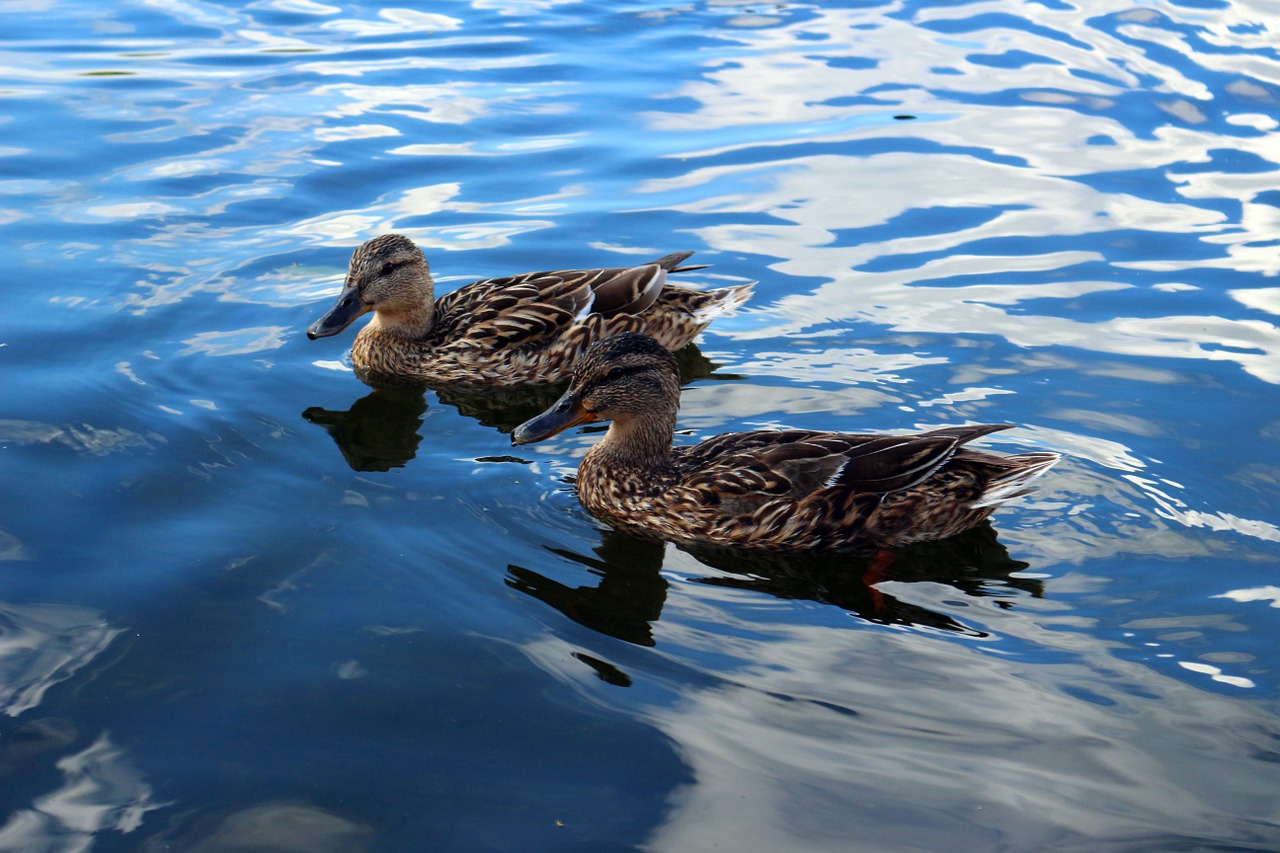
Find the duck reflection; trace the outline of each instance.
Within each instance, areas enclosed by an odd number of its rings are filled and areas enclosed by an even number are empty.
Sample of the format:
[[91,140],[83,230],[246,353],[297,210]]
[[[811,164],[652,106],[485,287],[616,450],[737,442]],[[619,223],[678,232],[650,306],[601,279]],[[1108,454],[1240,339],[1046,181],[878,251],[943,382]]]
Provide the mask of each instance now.
[[[365,378],[372,390],[344,411],[314,406],[302,411],[302,418],[327,430],[352,470],[382,472],[407,465],[415,456],[422,438],[420,432],[427,406],[427,386],[403,383],[375,383]],[[490,389],[460,386],[446,386],[433,389],[438,400],[479,423],[505,434],[547,409],[561,394],[564,386],[545,386]],[[712,377],[724,380],[742,379],[739,375],[715,373],[719,366],[705,357],[694,343],[675,353],[683,384]]]
[[[507,435],[522,423],[540,414],[553,404],[565,390],[565,384],[552,385],[511,388],[482,388],[463,386],[445,386],[437,388],[435,392],[440,402],[453,407],[461,414]],[[701,379],[741,380],[740,375],[717,373],[719,365],[706,358],[695,344],[690,344],[675,353],[682,385]]]
[[562,558],[585,566],[600,581],[594,586],[569,587],[532,570],[512,564],[508,565],[507,584],[553,607],[575,622],[598,632],[636,645],[654,646],[652,626],[660,617],[668,585],[660,573],[663,562],[664,545],[661,541],[640,539],[612,530],[602,532],[602,540],[591,557],[560,549],[547,549]]
[[375,387],[367,396],[355,401],[347,411],[330,410],[319,407],[310,407],[301,414],[304,419],[320,426],[327,431],[352,469],[359,471],[384,471],[403,466],[414,457],[421,439],[419,432],[427,406],[423,389],[409,386]]
[[[998,597],[1004,589],[1015,589],[1039,598],[1044,593],[1041,581],[1013,576],[1030,565],[1012,558],[988,522],[953,538],[872,553],[760,553],[696,546],[678,546],[705,565],[726,574],[692,579],[703,584],[759,591],[785,599],[810,600],[838,607],[855,617],[879,624],[924,627],[982,638],[986,634],[937,611],[906,602],[874,586],[884,580],[944,583],[972,597]],[[669,584],[661,575],[665,545],[660,541],[643,539],[615,530],[604,530],[593,557],[562,549],[548,549],[554,554],[584,566],[600,580],[595,585],[570,587],[527,567],[508,565],[507,585],[550,605],[575,622],[603,634],[637,645],[654,646],[653,626],[660,617]]]
[[1009,607],[1013,602],[998,600],[1004,590],[1016,589],[1038,598],[1044,593],[1040,580],[1013,577],[1030,565],[1011,557],[988,521],[978,526],[954,537],[871,553],[847,553],[799,555],[782,553],[753,553],[701,547],[687,549],[700,561],[733,575],[700,579],[705,584],[762,591],[784,599],[810,600],[839,607],[854,616],[879,624],[924,627],[979,637],[987,635],[944,614],[902,600],[875,587],[882,581],[943,583],[973,597],[997,597],[996,606]]

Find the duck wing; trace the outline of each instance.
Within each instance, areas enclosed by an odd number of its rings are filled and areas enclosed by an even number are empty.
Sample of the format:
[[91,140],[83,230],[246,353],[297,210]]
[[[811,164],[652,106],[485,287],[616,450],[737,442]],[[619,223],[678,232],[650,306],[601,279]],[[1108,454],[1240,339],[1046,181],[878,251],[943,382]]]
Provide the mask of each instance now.
[[553,272],[479,281],[447,294],[437,302],[433,336],[452,347],[466,349],[499,350],[535,346],[555,338],[572,325],[575,318],[590,304],[590,294],[574,282],[565,280]]
[[692,252],[676,253],[636,267],[541,271],[478,281],[447,294],[437,302],[436,335],[454,345],[493,348],[507,348],[540,345],[562,334],[578,320],[594,313],[609,317],[619,314],[639,314],[651,306],[661,293],[668,273],[698,269],[706,265],[679,266]]
[[749,504],[784,498],[796,501],[823,489],[836,489],[839,493],[879,496],[917,486],[950,460],[961,445],[987,433],[1010,427],[1004,424],[946,428],[919,434],[894,436],[803,431],[753,432],[717,436],[676,454],[688,472],[680,485],[696,494],[701,503],[743,512]]
[[[948,427],[913,435],[881,436],[849,446],[845,453],[848,461],[840,473],[829,485],[842,486],[859,493],[884,494],[910,488],[921,483],[951,459],[963,444],[992,432],[1011,428],[1012,424],[979,424],[959,427]],[[836,435],[836,441],[848,437]]]
[[685,251],[668,255],[646,264],[628,268],[616,268],[582,271],[575,271],[572,275],[581,276],[594,295],[590,310],[607,318],[620,314],[639,314],[646,310],[657,300],[665,285],[667,273],[705,269],[708,265],[680,265],[694,253]]

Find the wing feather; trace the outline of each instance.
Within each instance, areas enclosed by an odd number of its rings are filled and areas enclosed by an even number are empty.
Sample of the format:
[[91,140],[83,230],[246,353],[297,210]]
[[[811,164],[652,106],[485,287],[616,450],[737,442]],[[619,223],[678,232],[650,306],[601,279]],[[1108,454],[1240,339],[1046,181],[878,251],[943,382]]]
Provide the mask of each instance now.
[[437,314],[433,337],[451,346],[471,349],[483,345],[494,349],[543,346],[597,313],[605,317],[640,314],[650,308],[663,292],[668,271],[700,268],[678,266],[691,252],[671,254],[657,261],[633,267],[543,271],[478,281],[443,296],[436,303]]
[[950,435],[922,436],[888,436],[861,443],[845,452],[846,464],[830,484],[842,486],[859,493],[886,493],[909,488],[925,479],[945,463],[954,453],[958,442]]
[[595,310],[607,317],[617,314],[639,314],[649,308],[657,299],[666,281],[666,271],[655,263],[618,271],[616,275],[596,280],[593,285],[596,306]]
[[753,524],[764,523],[757,514],[775,503],[793,508],[803,500],[813,511],[833,517],[852,514],[865,518],[885,495],[919,485],[950,460],[962,442],[999,427],[953,428],[915,435],[893,436],[790,431],[737,433],[714,437],[690,448],[681,448],[676,457],[688,472],[680,485],[692,501],[705,507],[714,507],[718,517],[751,515]]

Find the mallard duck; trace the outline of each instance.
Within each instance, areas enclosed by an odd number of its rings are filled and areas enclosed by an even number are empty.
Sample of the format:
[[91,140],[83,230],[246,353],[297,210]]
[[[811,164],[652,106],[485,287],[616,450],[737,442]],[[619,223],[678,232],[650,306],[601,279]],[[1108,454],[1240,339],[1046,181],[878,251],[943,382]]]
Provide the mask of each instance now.
[[672,447],[680,390],[673,357],[651,337],[627,332],[592,344],[574,369],[568,390],[546,411],[513,431],[513,445],[540,441],[578,423],[611,420],[604,438],[590,449],[580,464],[576,486],[579,499],[592,514],[612,524],[687,542],[772,549],[826,550],[859,546],[887,547],[951,536],[984,521],[1001,503],[1025,493],[1029,483],[1061,458],[1058,453],[1040,452],[1001,456],[961,447],[968,442],[1012,425],[984,424],[936,429],[913,435],[881,435],[792,430],[728,433],[688,447]]
[[367,241],[354,251],[342,291],[332,309],[307,330],[310,340],[337,334],[366,312],[375,316],[357,335],[350,355],[357,372],[369,377],[432,383],[462,383],[491,386],[557,383],[566,380],[573,363],[591,342],[620,331],[644,331],[670,350],[685,346],[718,315],[745,302],[754,284],[702,291],[666,284],[668,273],[702,269],[705,265],[680,266],[693,252],[677,253],[634,267],[534,272],[473,282],[435,300],[430,266],[419,248],[405,236],[390,233]]

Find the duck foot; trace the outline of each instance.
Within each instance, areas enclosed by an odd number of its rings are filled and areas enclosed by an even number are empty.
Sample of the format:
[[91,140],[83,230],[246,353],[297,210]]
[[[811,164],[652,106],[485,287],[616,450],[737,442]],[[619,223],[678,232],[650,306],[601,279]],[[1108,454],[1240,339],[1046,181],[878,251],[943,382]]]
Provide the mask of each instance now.
[[895,555],[891,550],[883,549],[877,552],[870,565],[860,578],[867,587],[871,594],[874,612],[878,615],[883,611],[883,594],[876,588],[876,584],[888,578],[890,569],[895,561]]

